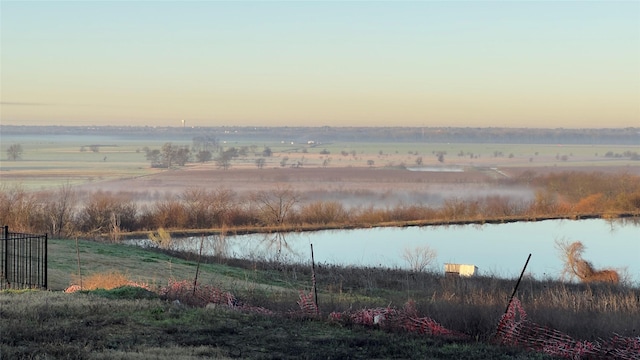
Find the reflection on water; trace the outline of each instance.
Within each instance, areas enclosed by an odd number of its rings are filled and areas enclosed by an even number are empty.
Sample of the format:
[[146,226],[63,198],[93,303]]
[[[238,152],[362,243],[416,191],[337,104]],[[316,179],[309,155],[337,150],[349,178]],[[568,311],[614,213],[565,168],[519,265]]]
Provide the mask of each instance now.
[[296,254],[296,252],[287,242],[286,237],[286,233],[276,233],[272,234],[265,234],[260,244],[264,247],[267,254],[275,254],[274,260],[281,261],[282,253],[284,248],[285,254]]
[[[586,247],[583,257],[597,268],[614,268],[629,276],[636,283],[640,281],[640,218],[603,220],[598,219],[574,221],[566,220],[555,220],[501,224],[450,226],[438,226],[318,231],[314,232],[259,234],[232,236],[207,236],[204,242],[204,254],[238,258],[263,259],[286,262],[310,263],[310,244],[314,244],[315,262],[357,266],[408,267],[403,251],[425,245],[437,252],[433,270],[441,271],[446,263],[472,264],[478,266],[481,275],[495,275],[505,277],[517,277],[529,253],[533,255],[527,269],[528,274],[537,278],[559,278],[563,265],[555,245],[557,241],[581,241]],[[174,249],[197,252],[200,245],[200,237],[174,239]],[[138,240],[131,243],[150,246],[148,240]]]

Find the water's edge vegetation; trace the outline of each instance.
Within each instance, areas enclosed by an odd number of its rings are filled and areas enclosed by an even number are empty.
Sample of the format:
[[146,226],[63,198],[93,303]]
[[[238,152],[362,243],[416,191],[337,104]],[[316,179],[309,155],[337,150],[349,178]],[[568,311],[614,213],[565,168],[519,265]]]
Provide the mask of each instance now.
[[242,234],[256,232],[305,231],[393,226],[397,227],[412,226],[500,223],[554,219],[620,218],[640,216],[640,177],[626,174],[562,172],[543,175],[525,173],[516,178],[496,180],[496,185],[525,185],[536,190],[534,199],[527,201],[501,196],[481,196],[471,199],[448,198],[438,207],[410,204],[403,204],[360,207],[349,207],[339,201],[305,200],[305,194],[285,185],[241,195],[228,188],[207,189],[189,188],[180,194],[141,204],[135,201],[135,195],[125,192],[106,192],[78,193],[70,186],[63,186],[55,191],[29,192],[18,187],[0,187],[0,223],[7,225],[14,231],[49,234],[55,237],[75,237],[116,241],[125,238],[136,237],[161,228],[176,235],[203,234]]

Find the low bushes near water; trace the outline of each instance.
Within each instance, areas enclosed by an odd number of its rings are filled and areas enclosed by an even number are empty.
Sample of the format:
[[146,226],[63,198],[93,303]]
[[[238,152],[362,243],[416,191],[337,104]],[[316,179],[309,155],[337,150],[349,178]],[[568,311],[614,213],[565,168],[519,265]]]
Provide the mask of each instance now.
[[390,204],[381,200],[381,206],[353,207],[335,200],[323,201],[305,201],[305,194],[283,185],[268,191],[259,191],[241,197],[230,189],[187,189],[181,195],[169,196],[142,204],[136,201],[136,194],[101,192],[82,194],[76,193],[68,186],[53,192],[31,193],[19,188],[0,187],[0,223],[10,226],[13,231],[51,234],[57,236],[105,237],[116,241],[123,233],[139,231],[154,231],[159,228],[178,230],[193,229],[233,229],[245,227],[265,228],[314,226],[319,227],[371,226],[386,223],[397,223],[415,221],[449,222],[454,221],[478,221],[511,218],[523,219],[550,216],[582,217],[587,215],[614,216],[618,214],[640,215],[640,177],[626,174],[580,173],[569,172],[542,176],[526,173],[515,179],[502,181],[534,188],[536,194],[531,201],[517,200],[504,196],[479,196],[471,199],[446,198],[439,207],[416,204]]

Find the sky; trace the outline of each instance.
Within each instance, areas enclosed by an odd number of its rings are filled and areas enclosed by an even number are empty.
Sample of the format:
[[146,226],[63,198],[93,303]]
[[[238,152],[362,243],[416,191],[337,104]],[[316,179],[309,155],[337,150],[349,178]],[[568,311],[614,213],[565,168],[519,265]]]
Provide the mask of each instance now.
[[410,2],[358,1],[234,1],[108,1],[42,2],[1,0],[0,7],[0,123],[10,125],[113,125],[180,126],[183,119],[187,126],[403,126],[600,128],[605,127],[640,127],[640,1],[414,1]]

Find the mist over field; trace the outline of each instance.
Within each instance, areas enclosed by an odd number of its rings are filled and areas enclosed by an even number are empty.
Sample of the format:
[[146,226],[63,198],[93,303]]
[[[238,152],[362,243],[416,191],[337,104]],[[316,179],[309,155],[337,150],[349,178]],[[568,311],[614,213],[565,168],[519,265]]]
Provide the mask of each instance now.
[[[285,185],[300,193],[301,202],[338,201],[348,208],[407,205],[440,206],[448,199],[467,200],[490,197],[500,197],[523,203],[533,200],[536,188],[512,181],[518,177],[564,171],[640,174],[639,151],[640,129],[433,128],[277,127],[83,127],[12,126],[0,125],[3,157],[11,144],[20,144],[24,150],[18,161],[2,161],[0,169],[3,185],[19,185],[33,190],[54,189],[64,184],[72,184],[77,191],[85,193],[97,192],[121,193],[142,204],[178,196],[188,188],[229,189],[242,198],[253,192]],[[169,169],[153,168],[147,154],[168,144],[190,150],[185,166],[173,166]],[[216,160],[226,150],[243,150],[243,155],[231,158],[226,169]],[[195,156],[203,144],[208,144],[211,154],[210,161],[198,161]],[[255,161],[262,158],[265,166],[258,169]],[[265,148],[272,152],[264,157]]]
[[[525,203],[532,200],[536,190],[522,186],[506,185],[474,184],[433,184],[421,186],[411,186],[401,182],[395,185],[368,185],[365,189],[361,186],[347,183],[327,183],[311,185],[286,182],[266,185],[259,185],[248,183],[241,183],[218,185],[232,190],[240,197],[247,196],[252,192],[262,190],[268,190],[270,186],[285,185],[290,186],[301,194],[300,200],[301,204],[317,201],[332,201],[339,202],[347,208],[369,207],[382,208],[402,205],[409,206],[413,205],[435,207],[441,206],[448,199],[456,199],[462,201],[493,197],[508,198],[515,202]],[[166,185],[146,186],[135,189],[136,185],[126,181],[116,181],[97,184],[79,185],[77,191],[89,193],[99,191],[116,195],[125,196],[139,204],[150,204],[157,201],[179,197],[188,186]],[[213,189],[219,188],[214,185]]]

